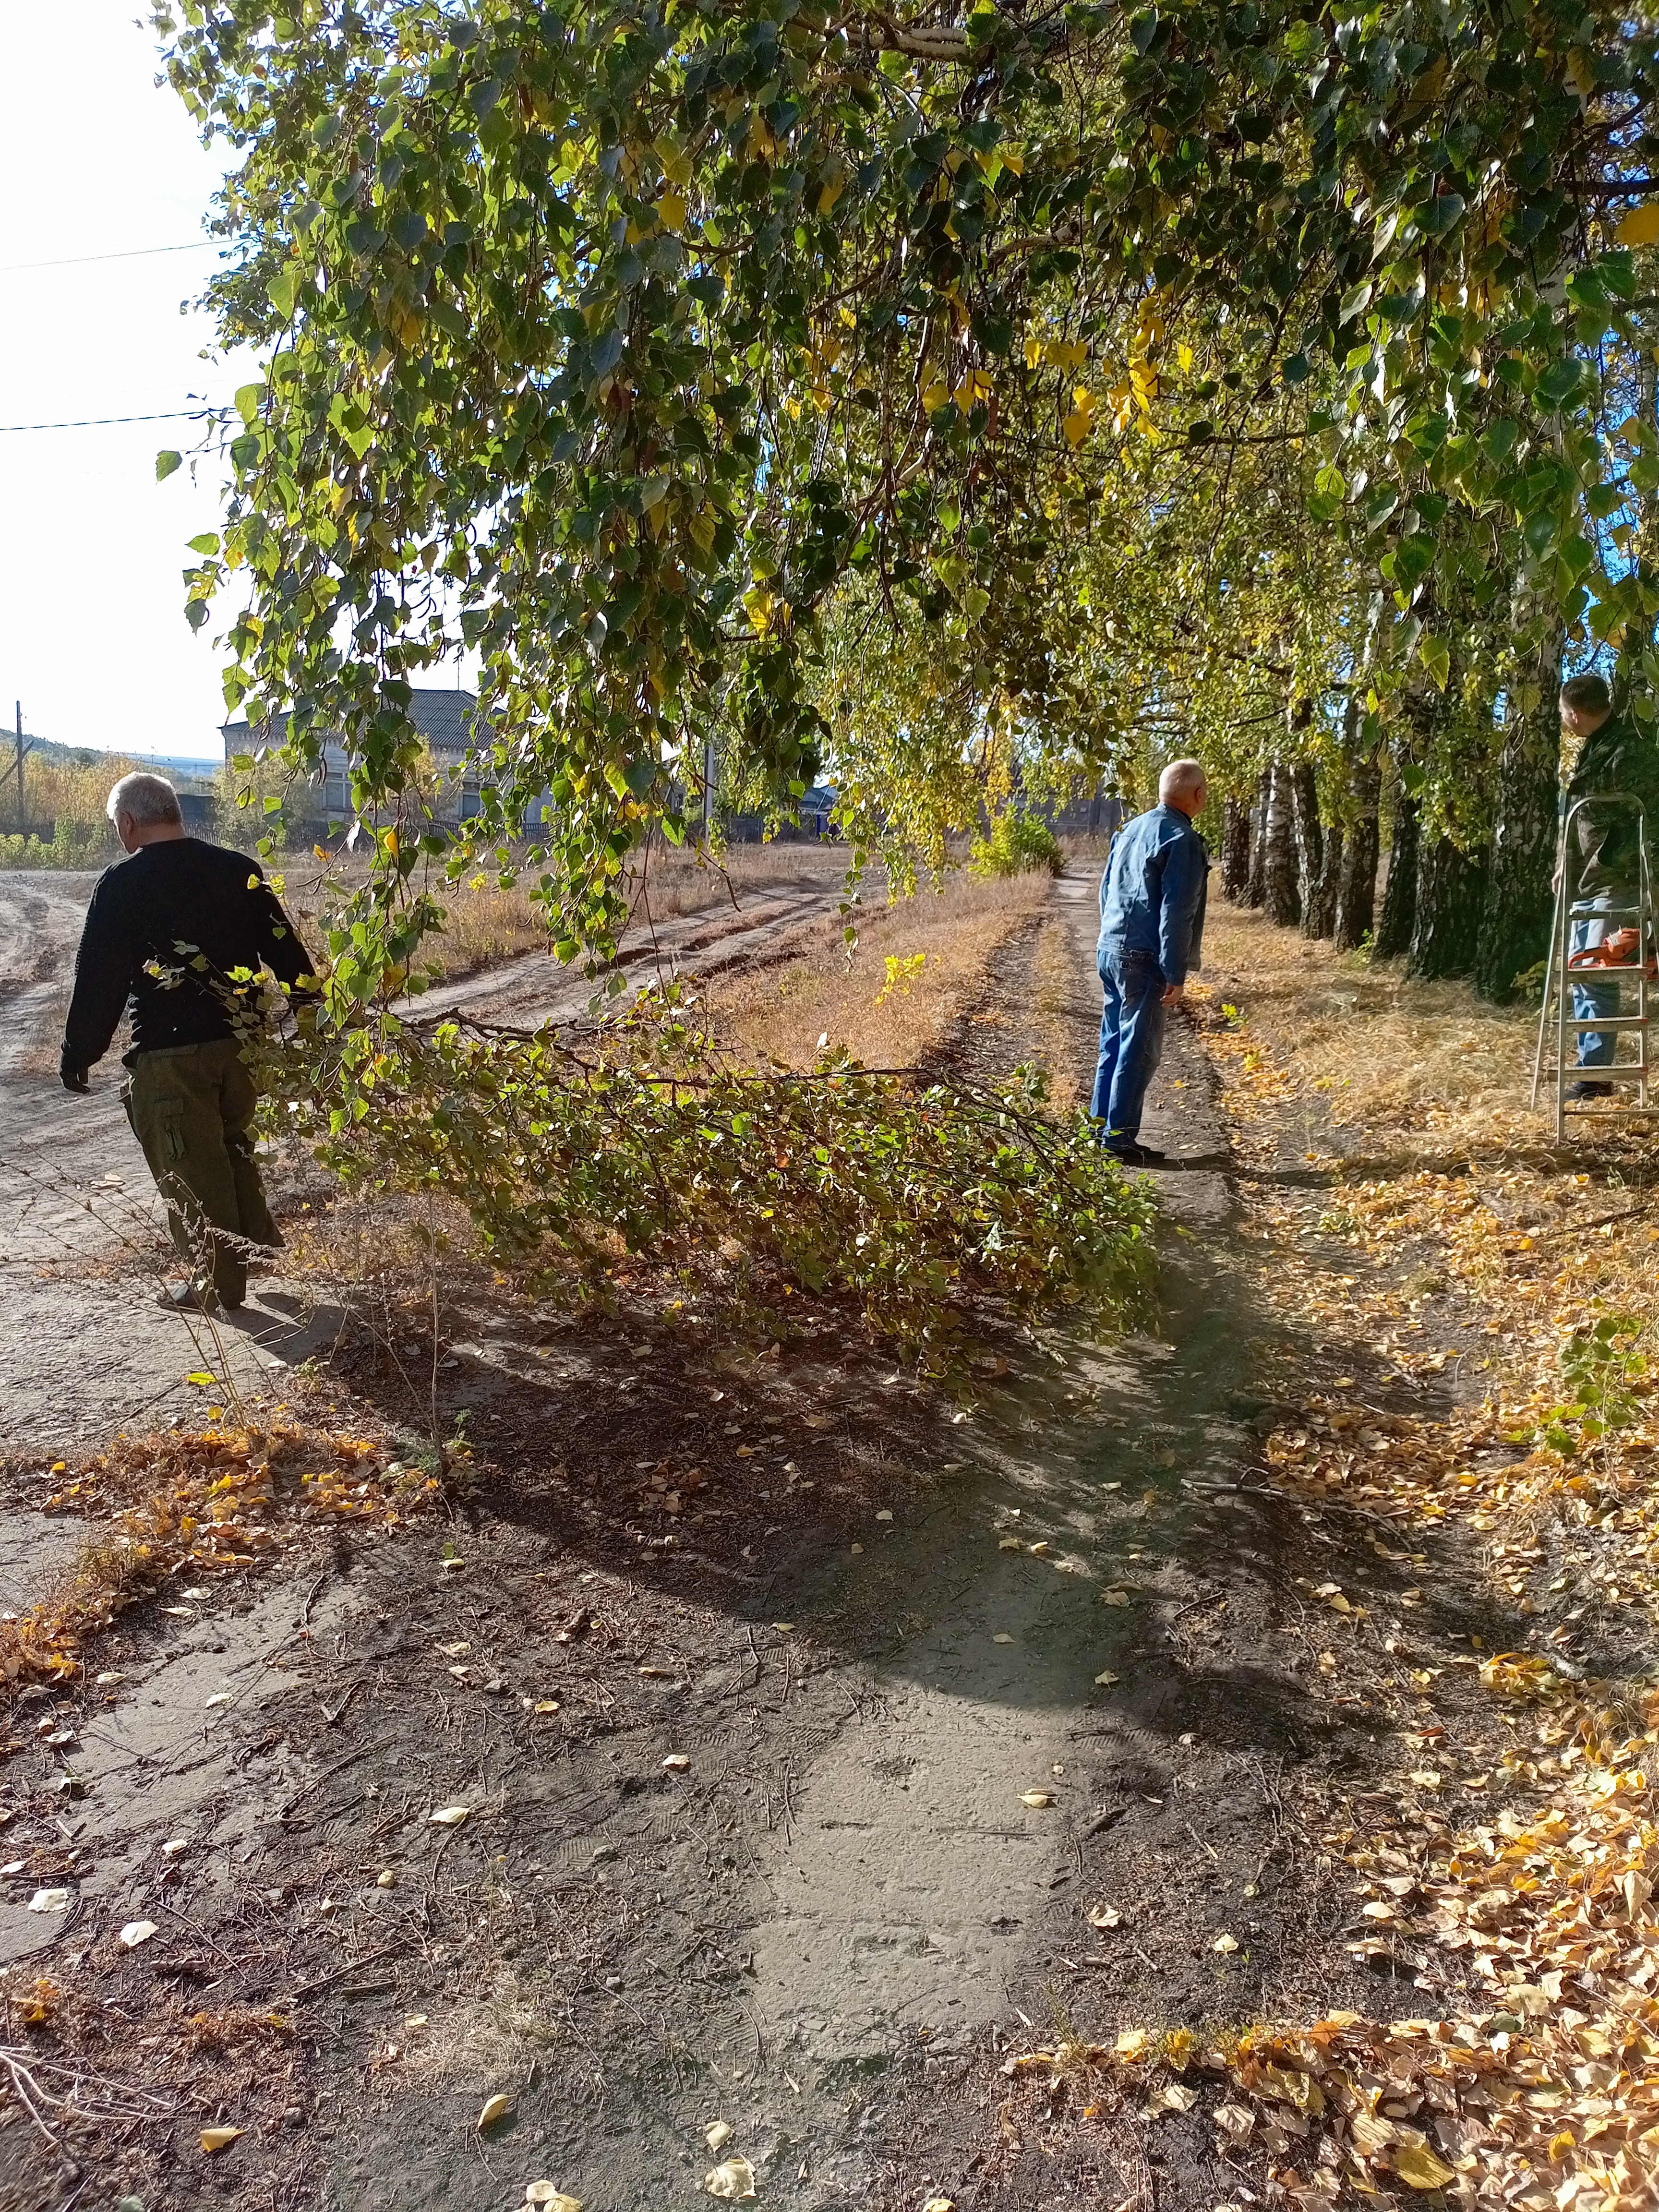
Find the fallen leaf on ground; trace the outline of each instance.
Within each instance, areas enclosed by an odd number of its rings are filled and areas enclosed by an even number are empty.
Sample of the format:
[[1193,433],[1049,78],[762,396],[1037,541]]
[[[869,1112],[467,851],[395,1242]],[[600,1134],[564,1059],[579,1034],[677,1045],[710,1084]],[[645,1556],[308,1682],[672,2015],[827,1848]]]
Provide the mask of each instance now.
[[201,2130],[200,2141],[203,2151],[210,2155],[226,2148],[240,2137],[244,2130],[234,2126],[215,2126]]
[[1041,1790],[1030,1790],[1022,1794],[1021,1802],[1028,1808],[1035,1809],[1051,1808],[1055,1802],[1051,1793]]
[[437,1647],[447,1657],[458,1658],[469,1651],[471,1648],[470,1642],[461,1641]]
[[1240,1947],[1237,1937],[1229,1933],[1223,1933],[1215,1939],[1212,1948],[1215,1952],[1228,1954],[1237,1952]]
[[122,1945],[130,1948],[137,1948],[159,1931],[157,1923],[149,1920],[135,1920],[126,1923],[119,1929],[118,1939]]
[[1114,1607],[1126,1607],[1131,1602],[1127,1592],[1121,1588],[1109,1588],[1102,1592],[1100,1601],[1103,1604]]
[[676,1678],[676,1670],[671,1668],[655,1664],[645,1664],[635,1669],[641,1678],[672,1680]]
[[1249,2140],[1255,2123],[1255,2116],[1249,2108],[1235,2103],[1226,2103],[1218,2107],[1214,2115],[1217,2124],[1234,2143],[1242,2143]]
[[1114,1905],[1103,1905],[1091,1908],[1086,1915],[1090,1924],[1098,1929],[1110,1929],[1120,1926],[1122,1917],[1121,1911]]
[[477,2130],[482,2130],[496,2124],[507,2117],[512,2110],[512,2099],[507,2094],[498,2093],[488,2098],[481,2109],[475,2124]]
[[167,1840],[161,1844],[161,1850],[163,1856],[169,1858],[176,1856],[189,1848],[189,1838],[177,1837]]
[[1198,2089],[1171,2081],[1164,2085],[1159,2096],[1155,2101],[1155,2107],[1184,2113],[1192,2110],[1200,2100]]
[[1012,1644],[1015,1640],[1012,1634],[1006,1632],[998,1632],[994,1634],[991,1639],[994,1644],[1006,1645]]
[[874,1516],[878,1522],[891,1522],[894,1517],[892,1511],[888,1509],[883,1509],[877,1511]]
[[665,1756],[661,1764],[665,1771],[678,1772],[689,1769],[690,1762],[688,1754],[676,1753]]
[[929,2200],[922,2209],[922,2212],[956,2212],[955,2201],[944,2197],[935,2197]]
[[64,1887],[38,1888],[29,1901],[27,1909],[38,1912],[50,1912],[62,1910],[70,1903],[70,1891]]
[[861,1555],[864,1548],[861,1544],[854,1542],[850,1547],[850,1555]]
[[1003,1536],[999,1542],[999,1549],[1005,1551],[1016,1551],[1023,1549],[1023,1540],[1017,1536]]
[[754,2198],[756,2192],[754,2170],[747,2160],[738,2156],[733,2156],[707,2173],[703,2185],[704,2191],[712,2197],[730,2200]]
[[385,1889],[390,1889],[396,1887],[398,1878],[395,1869],[389,1868],[380,1870],[376,1878],[376,1887]]
[[1425,2190],[1443,2188],[1457,2179],[1455,2171],[1441,2161],[1425,2146],[1411,2146],[1396,2150],[1394,2158],[1394,2170],[1396,2176],[1413,2188]]
[[1437,1790],[1441,1786],[1442,1776],[1438,1771],[1425,1769],[1410,1771],[1408,1779],[1419,1787],[1429,1790]]
[[465,1805],[452,1805],[434,1810],[428,1816],[428,1824],[448,1827],[456,1827],[468,1818],[471,1808]]
[[560,1710],[560,1701],[550,1699],[538,1700],[533,1710],[539,1714],[547,1714],[556,1712]]
[[550,2181],[539,2180],[526,2184],[525,2200],[526,2204],[546,2208],[546,2212],[583,2212],[582,2202],[569,2196]]
[[1096,1686],[1115,1686],[1121,1679],[1118,1674],[1109,1670],[1097,1674],[1094,1680]]
[[734,2131],[730,2124],[722,2119],[716,2119],[704,2129],[705,2142],[711,2151],[719,2152],[731,2138]]

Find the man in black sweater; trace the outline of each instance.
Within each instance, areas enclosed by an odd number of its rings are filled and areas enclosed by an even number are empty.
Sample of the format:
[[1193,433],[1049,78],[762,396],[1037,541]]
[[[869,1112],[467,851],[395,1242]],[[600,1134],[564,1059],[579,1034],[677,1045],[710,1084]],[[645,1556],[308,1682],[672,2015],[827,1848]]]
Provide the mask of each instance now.
[[250,1132],[258,1097],[237,1040],[261,1022],[258,971],[268,968],[292,994],[316,988],[305,948],[255,861],[186,836],[175,790],[163,777],[142,772],[123,778],[111,792],[107,811],[129,859],[106,870],[96,886],[82,931],[60,1066],[65,1088],[87,1092],[88,1068],[107,1050],[125,1009],[131,1008],[132,1040],[122,1103],[167,1206],[174,1244],[192,1267],[191,1279],[163,1293],[164,1304],[234,1308],[245,1302],[248,1248],[281,1243],[264,1198]]

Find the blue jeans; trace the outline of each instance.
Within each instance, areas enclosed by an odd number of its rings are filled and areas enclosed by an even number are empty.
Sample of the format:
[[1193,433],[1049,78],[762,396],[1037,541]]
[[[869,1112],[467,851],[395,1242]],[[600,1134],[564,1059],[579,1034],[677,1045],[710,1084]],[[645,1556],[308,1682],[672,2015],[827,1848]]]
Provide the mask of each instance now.
[[1164,979],[1153,954],[1106,951],[1100,953],[1098,965],[1104,995],[1098,1060],[1091,1110],[1095,1118],[1104,1122],[1106,1144],[1133,1142],[1138,1137],[1145,1097],[1161,1057],[1165,1019]]
[[[1620,1010],[1620,987],[1617,980],[1589,980],[1585,971],[1574,969],[1571,994],[1574,1018],[1582,1020],[1617,1016]],[[1608,933],[1610,924],[1596,916],[1595,908],[1611,907],[1611,894],[1573,910],[1586,918],[1571,921],[1569,951],[1572,953],[1600,945]],[[1577,1061],[1580,1067],[1591,1069],[1611,1066],[1616,1058],[1617,1030],[1579,1032],[1577,1041]]]

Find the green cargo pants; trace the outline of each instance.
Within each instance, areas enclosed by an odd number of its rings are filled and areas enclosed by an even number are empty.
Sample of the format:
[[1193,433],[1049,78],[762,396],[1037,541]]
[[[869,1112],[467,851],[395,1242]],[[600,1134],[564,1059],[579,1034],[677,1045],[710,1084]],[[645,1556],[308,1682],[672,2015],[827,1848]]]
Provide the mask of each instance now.
[[[133,1060],[122,1097],[129,1121],[167,1206],[172,1239],[198,1279],[210,1278],[224,1304],[239,1305],[246,1297],[247,1252],[241,1244],[276,1246],[283,1241],[267,1207],[250,1132],[257,1100],[255,1087],[234,1039],[140,1052]],[[235,1246],[213,1234],[216,1230],[243,1243]]]

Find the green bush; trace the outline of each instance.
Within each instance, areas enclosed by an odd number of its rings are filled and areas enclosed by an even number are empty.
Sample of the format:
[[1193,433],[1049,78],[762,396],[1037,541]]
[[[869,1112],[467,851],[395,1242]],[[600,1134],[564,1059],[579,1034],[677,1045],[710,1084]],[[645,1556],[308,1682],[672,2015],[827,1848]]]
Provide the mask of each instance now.
[[60,820],[50,841],[33,834],[0,834],[0,867],[86,869],[101,867],[120,853],[107,822],[83,824]]
[[988,837],[975,837],[970,848],[970,873],[984,878],[1011,878],[1029,869],[1044,869],[1056,876],[1063,868],[1064,856],[1057,838],[1044,823],[1011,806],[994,820]]

